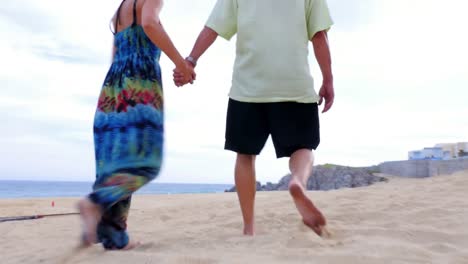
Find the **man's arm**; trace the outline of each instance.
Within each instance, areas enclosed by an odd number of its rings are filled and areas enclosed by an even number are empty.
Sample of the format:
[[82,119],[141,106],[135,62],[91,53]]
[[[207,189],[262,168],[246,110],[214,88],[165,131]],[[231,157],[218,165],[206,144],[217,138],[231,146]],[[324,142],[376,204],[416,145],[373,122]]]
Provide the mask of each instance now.
[[199,35],[193,48],[190,54],[190,58],[191,57],[196,61],[203,55],[210,46],[214,43],[218,36],[218,35],[215,31],[208,27],[204,27],[204,28]]
[[326,112],[332,107],[334,99],[333,77],[331,63],[331,56],[329,47],[327,34],[326,31],[320,31],[313,36],[311,40],[313,45],[315,56],[322,72],[323,80],[321,88],[319,92],[320,99],[319,104],[320,106],[325,98],[325,105],[322,113]]
[[[200,33],[195,43],[193,48],[187,61],[194,67],[196,66],[198,60],[216,40],[219,34],[210,28],[205,26],[203,30]],[[183,79],[180,73],[175,69],[173,74],[174,80],[175,85],[179,87],[186,84]]]

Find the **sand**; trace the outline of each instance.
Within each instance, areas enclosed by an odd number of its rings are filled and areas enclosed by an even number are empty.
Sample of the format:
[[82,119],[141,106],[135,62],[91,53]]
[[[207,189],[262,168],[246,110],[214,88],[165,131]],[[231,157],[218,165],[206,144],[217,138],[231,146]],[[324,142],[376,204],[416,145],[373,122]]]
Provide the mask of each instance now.
[[[140,248],[126,252],[106,252],[98,245],[70,256],[79,238],[80,224],[78,216],[48,217],[36,220],[0,223],[0,263],[199,263],[399,263],[468,263],[468,171],[453,175],[421,179],[390,178],[389,183],[380,183],[369,187],[323,192],[309,192],[308,194],[327,216],[332,237],[328,239],[320,238],[303,226],[287,192],[270,192],[258,193],[256,208],[258,234],[255,238],[241,236],[242,223],[236,195],[232,193],[215,194],[135,196],[130,214],[129,229],[131,236],[145,242]],[[63,198],[0,200],[0,216],[9,216],[74,212],[77,199]],[[51,206],[53,200],[56,206]]]

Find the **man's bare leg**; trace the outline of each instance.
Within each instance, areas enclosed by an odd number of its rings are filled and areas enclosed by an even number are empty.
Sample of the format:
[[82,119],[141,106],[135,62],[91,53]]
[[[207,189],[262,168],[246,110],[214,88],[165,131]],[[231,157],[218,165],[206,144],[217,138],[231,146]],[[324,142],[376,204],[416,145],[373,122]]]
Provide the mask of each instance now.
[[313,154],[311,150],[305,149],[300,149],[292,154],[289,163],[292,177],[289,186],[289,191],[292,196],[296,206],[303,219],[304,224],[309,227],[320,236],[322,235],[322,229],[326,224],[326,220],[322,214],[307,196],[305,192],[307,181],[310,175],[313,163]]
[[244,235],[248,235],[252,236],[255,234],[254,215],[254,208],[256,189],[255,164],[255,157],[257,156],[251,155],[237,154],[235,169],[235,179],[236,187],[244,222]]

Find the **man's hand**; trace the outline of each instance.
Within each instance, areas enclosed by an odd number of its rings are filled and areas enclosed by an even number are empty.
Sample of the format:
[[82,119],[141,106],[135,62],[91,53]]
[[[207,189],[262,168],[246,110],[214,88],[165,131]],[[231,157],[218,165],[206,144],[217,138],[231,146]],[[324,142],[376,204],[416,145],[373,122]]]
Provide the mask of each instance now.
[[320,99],[319,101],[319,105],[321,105],[323,101],[324,99],[325,101],[325,105],[322,112],[323,113],[327,112],[332,107],[334,100],[334,92],[333,81],[324,81],[322,84],[322,86],[319,92]]
[[322,73],[323,81],[322,86],[319,92],[320,99],[319,104],[320,106],[325,98],[325,105],[323,109],[322,113],[329,111],[333,104],[334,98],[333,76],[332,72],[331,63],[331,58],[328,40],[327,31],[320,31],[313,36],[311,40],[313,44],[315,56],[320,67]]
[[193,64],[187,61],[185,61],[185,66],[176,68],[173,71],[173,76],[174,84],[178,87],[184,86],[188,83],[194,84],[193,83],[193,82],[196,78],[196,74],[194,70]]

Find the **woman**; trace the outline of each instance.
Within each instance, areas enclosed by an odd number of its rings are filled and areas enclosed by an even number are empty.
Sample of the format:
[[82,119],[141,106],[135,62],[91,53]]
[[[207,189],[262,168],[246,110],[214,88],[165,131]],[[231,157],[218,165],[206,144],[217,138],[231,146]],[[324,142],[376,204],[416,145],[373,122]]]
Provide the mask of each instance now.
[[99,99],[94,122],[94,136],[96,167],[96,181],[93,187],[93,192],[83,199],[78,204],[84,228],[82,241],[84,247],[100,241],[106,249],[129,249],[135,246],[135,242],[130,242],[126,229],[126,223],[132,194],[157,176],[161,167],[163,151],[163,95],[159,59],[162,50],[183,74],[185,81],[192,82],[195,75],[192,68],[188,65],[174,46],[158,19],[162,8],[162,0],[123,0],[112,21],[114,28],[114,51],[112,64],[105,79]]

